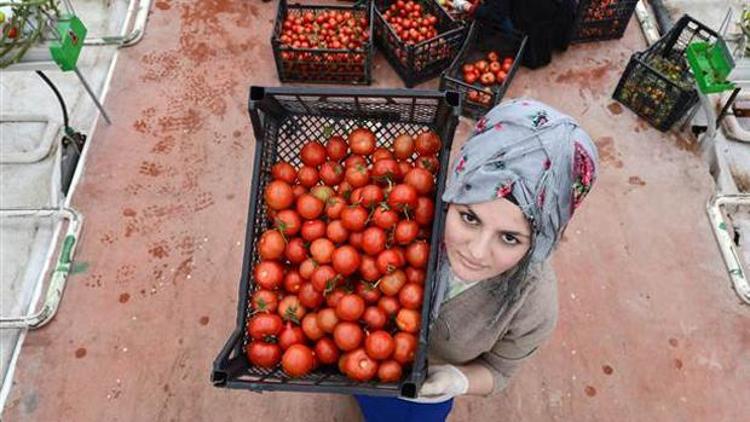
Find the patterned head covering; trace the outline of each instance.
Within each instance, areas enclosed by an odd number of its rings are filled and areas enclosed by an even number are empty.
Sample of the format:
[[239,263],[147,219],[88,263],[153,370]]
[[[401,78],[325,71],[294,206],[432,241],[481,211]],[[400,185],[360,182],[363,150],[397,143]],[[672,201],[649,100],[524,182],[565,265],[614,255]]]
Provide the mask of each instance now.
[[508,197],[520,207],[533,229],[532,248],[528,257],[530,263],[541,262],[549,256],[573,214],[595,182],[598,157],[596,147],[590,138],[572,118],[543,103],[526,99],[519,99],[499,104],[477,122],[472,136],[463,146],[450,174],[442,199],[449,203],[469,204],[489,201],[502,197]]

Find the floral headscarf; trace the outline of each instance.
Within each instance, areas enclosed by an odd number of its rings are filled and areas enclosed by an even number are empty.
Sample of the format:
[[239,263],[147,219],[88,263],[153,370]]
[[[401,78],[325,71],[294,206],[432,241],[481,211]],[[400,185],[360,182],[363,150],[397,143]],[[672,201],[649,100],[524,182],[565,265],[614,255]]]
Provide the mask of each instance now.
[[591,139],[572,118],[543,103],[526,99],[519,99],[499,104],[477,122],[472,136],[463,146],[450,174],[443,196],[444,202],[469,204],[489,201],[501,197],[509,197],[520,207],[532,227],[533,240],[529,263],[544,261],[550,254],[575,211],[590,190],[595,180],[598,160],[597,150]]

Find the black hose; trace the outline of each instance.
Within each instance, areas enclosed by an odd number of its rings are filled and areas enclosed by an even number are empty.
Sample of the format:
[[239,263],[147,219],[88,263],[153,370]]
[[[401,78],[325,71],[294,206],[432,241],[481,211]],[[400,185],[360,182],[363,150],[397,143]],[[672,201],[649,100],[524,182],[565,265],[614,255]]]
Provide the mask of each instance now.
[[649,0],[649,4],[650,4],[656,19],[658,28],[660,35],[664,35],[671,29],[674,24],[669,12],[661,0]]
[[63,116],[64,126],[67,132],[69,126],[69,118],[65,102],[57,88],[47,76],[41,71],[37,70],[36,72],[39,77],[43,79],[46,84],[51,88],[58,100],[60,104],[62,110]]

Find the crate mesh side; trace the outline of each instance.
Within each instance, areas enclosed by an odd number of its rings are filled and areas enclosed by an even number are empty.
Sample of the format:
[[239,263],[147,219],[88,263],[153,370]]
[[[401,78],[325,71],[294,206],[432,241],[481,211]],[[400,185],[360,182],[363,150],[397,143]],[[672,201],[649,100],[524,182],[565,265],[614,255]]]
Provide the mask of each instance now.
[[574,26],[572,41],[577,42],[604,40],[619,38],[623,35],[637,4],[638,0],[616,0],[612,1],[598,0],[581,0],[578,5],[576,22]]

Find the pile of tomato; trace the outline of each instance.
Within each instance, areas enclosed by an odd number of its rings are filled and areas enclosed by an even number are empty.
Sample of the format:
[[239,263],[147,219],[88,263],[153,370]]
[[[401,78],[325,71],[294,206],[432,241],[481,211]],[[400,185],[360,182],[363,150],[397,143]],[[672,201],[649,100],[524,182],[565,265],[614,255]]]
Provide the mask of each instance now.
[[[281,51],[281,57],[287,67],[295,64],[303,70],[312,71],[326,70],[333,71],[352,71],[361,70],[365,59],[365,53],[354,53],[366,47],[370,37],[368,19],[365,14],[346,10],[334,9],[317,11],[301,9],[291,9],[283,21],[278,39],[282,47],[297,49],[312,49],[343,50],[339,52]],[[333,64],[337,69],[329,69]]]
[[415,44],[437,36],[438,32],[436,26],[439,20],[435,16],[424,12],[422,5],[418,2],[412,1],[397,0],[383,12],[383,17],[386,21],[393,29],[399,39],[409,45]]
[[471,63],[465,63],[462,67],[463,79],[467,84],[476,85],[478,81],[486,89],[480,90],[470,90],[467,96],[469,100],[475,102],[486,105],[490,103],[491,99],[491,90],[488,88],[494,85],[502,85],[506,80],[514,62],[514,57],[508,57],[502,58],[498,52],[491,51],[483,58]]
[[272,180],[265,187],[263,198],[271,227],[258,238],[256,249],[259,259],[251,275],[255,285],[251,300],[251,315],[247,324],[248,343],[245,350],[252,365],[268,368],[281,367],[289,377],[302,377],[322,365],[338,365],[338,370],[353,380],[362,382],[377,378],[382,382],[395,382],[401,379],[404,368],[412,363],[417,349],[426,272],[430,248],[429,240],[434,213],[435,178],[439,168],[438,156],[442,143],[437,133],[426,131],[414,136],[403,134],[394,139],[390,148],[377,147],[376,135],[366,127],[353,129],[346,137],[332,136],[324,142],[311,141],[302,146],[299,156],[303,164],[298,168],[287,162],[277,162],[271,169]]

